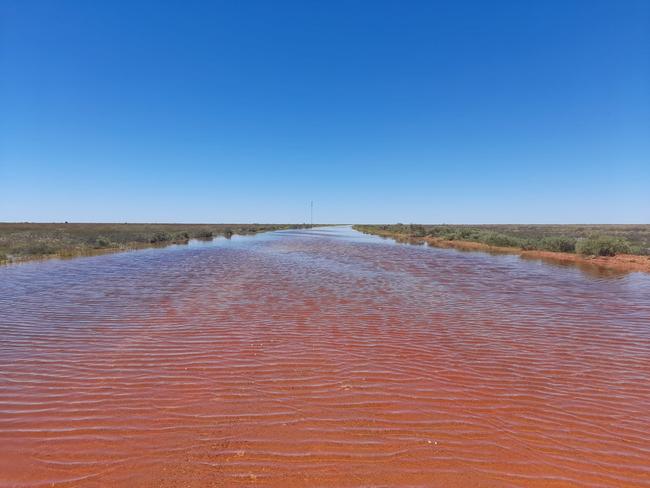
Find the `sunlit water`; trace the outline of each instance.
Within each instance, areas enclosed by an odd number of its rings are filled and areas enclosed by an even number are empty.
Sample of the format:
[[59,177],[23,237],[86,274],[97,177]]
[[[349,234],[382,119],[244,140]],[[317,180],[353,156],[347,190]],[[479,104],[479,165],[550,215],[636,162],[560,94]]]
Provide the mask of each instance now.
[[639,274],[612,277],[505,256],[404,245],[358,234],[347,228],[286,231],[176,247],[59,261],[0,267],[0,486],[450,486],[617,487],[650,485],[650,276]]

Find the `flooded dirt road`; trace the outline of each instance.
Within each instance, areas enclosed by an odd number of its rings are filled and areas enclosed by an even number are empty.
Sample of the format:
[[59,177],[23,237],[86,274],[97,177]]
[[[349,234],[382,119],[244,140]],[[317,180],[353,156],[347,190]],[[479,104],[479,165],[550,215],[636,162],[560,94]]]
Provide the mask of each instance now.
[[600,487],[650,486],[650,275],[603,276],[518,258],[397,244],[342,228],[279,232],[169,248],[0,268],[0,486],[280,486]]

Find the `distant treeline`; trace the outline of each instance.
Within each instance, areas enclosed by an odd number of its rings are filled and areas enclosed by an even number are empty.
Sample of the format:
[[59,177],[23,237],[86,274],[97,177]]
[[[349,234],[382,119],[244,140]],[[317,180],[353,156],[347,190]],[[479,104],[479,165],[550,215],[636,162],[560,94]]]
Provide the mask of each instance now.
[[612,256],[619,254],[629,254],[650,255],[650,225],[480,225],[476,226],[460,225],[423,225],[402,223],[391,225],[359,225],[354,227],[358,230],[373,234],[403,236],[409,238],[422,238],[427,237],[450,241],[466,241],[482,243],[491,246],[516,248],[526,250],[539,250],[557,252],[578,253],[583,255]]
[[48,223],[0,223],[0,262],[9,262],[48,257],[69,257],[113,250],[132,249],[186,243],[191,239],[210,239],[220,236],[229,237],[235,234],[248,234],[290,228],[304,228],[310,225],[270,224],[150,224]]

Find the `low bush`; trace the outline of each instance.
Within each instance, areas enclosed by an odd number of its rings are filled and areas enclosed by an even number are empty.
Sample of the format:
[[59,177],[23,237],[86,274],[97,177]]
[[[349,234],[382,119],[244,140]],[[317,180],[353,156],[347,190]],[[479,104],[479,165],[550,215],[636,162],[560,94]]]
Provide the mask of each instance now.
[[537,248],[541,250],[551,251],[556,252],[566,252],[571,253],[575,252],[576,244],[576,240],[568,237],[554,236],[547,237],[540,238]]
[[531,250],[536,250],[540,249],[538,241],[534,239],[522,239],[520,245],[521,249],[530,251]]
[[111,246],[112,244],[110,240],[106,237],[102,236],[100,236],[96,238],[95,243],[95,247],[100,248],[106,248]]
[[174,235],[173,240],[175,242],[187,242],[190,238],[190,236],[188,232],[179,232]]
[[415,225],[413,224],[409,226],[409,234],[414,237],[424,237],[426,234],[425,228],[421,225]]
[[650,256],[650,247],[643,247],[638,245],[632,246],[631,244],[630,249],[630,253],[632,254]]
[[624,239],[598,235],[578,240],[575,247],[577,252],[584,255],[605,256],[614,256],[621,253],[630,253],[631,249],[629,243]]
[[165,232],[156,232],[150,237],[150,241],[149,242],[153,244],[167,242],[172,240],[172,236],[169,233]]
[[488,245],[500,247],[521,247],[522,241],[521,239],[503,234],[492,232],[487,232],[483,237],[482,235],[481,241]]

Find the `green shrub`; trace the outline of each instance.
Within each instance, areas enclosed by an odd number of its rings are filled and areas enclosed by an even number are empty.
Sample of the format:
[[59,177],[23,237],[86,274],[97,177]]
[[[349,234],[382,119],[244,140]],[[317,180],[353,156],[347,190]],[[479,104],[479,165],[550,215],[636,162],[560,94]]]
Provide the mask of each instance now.
[[188,232],[179,232],[174,235],[173,241],[176,242],[185,242],[189,240],[190,236]]
[[152,235],[150,239],[150,243],[154,244],[157,243],[167,242],[172,240],[172,236],[169,233],[165,232],[157,232]]
[[526,250],[538,250],[539,248],[539,243],[534,239],[529,239],[522,239],[520,245],[521,249]]
[[417,225],[411,224],[409,227],[409,234],[414,237],[423,237],[426,235],[426,231],[422,225]]
[[469,228],[459,228],[455,229],[442,229],[441,232],[443,237],[449,240],[465,240],[476,241],[480,240],[481,236],[480,232],[475,229]]
[[111,242],[108,238],[103,236],[100,236],[96,238],[95,243],[95,247],[102,248],[110,247],[111,246]]
[[445,226],[437,226],[426,230],[427,235],[447,240],[478,240],[479,234],[476,229],[470,228],[453,228]]
[[631,244],[630,249],[630,254],[641,255],[650,256],[650,247],[645,248],[639,245],[634,245],[633,247]]
[[578,240],[576,244],[576,251],[581,254],[585,255],[604,256],[613,256],[622,253],[630,253],[631,249],[629,243],[624,239],[607,236],[592,236],[587,238]]
[[540,240],[538,245],[538,249],[543,250],[557,252],[567,252],[571,253],[575,252],[576,244],[576,240],[568,237],[554,236],[548,236],[550,237],[545,237]]
[[488,245],[500,247],[521,247],[521,239],[503,234],[498,233],[494,232],[488,232],[482,237],[481,241]]

